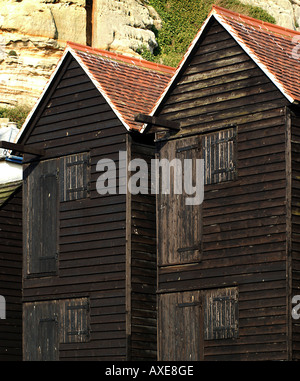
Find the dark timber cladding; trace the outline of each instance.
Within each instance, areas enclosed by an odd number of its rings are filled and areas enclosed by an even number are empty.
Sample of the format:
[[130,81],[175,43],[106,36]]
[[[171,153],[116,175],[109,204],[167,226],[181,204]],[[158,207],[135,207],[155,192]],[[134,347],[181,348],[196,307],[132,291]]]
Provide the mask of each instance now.
[[[180,134],[172,133],[157,143],[161,158],[176,154],[180,144],[193,147],[198,144],[198,158],[204,157],[212,172],[205,168],[205,199],[202,207],[185,208],[186,214],[181,208],[179,199],[178,206],[158,197],[158,287],[160,312],[159,327],[159,359],[175,359],[174,348],[178,351],[179,337],[174,345],[174,332],[165,329],[166,319],[172,321],[184,332],[182,345],[186,346],[186,354],[191,353],[196,359],[215,360],[283,360],[288,358],[287,349],[288,322],[287,313],[286,252],[287,248],[286,199],[286,129],[288,125],[286,111],[289,102],[225,29],[213,18],[186,62],[181,73],[160,106],[156,115],[167,120],[181,122]],[[293,211],[293,250],[295,261],[297,256],[297,209]],[[202,327],[204,332],[198,354],[193,353],[197,345],[193,340],[194,331],[198,331]],[[198,219],[197,236],[194,231],[189,232],[186,220],[191,221],[195,213]],[[182,311],[185,307],[188,324],[181,326]],[[298,145],[293,142],[294,152],[294,168],[297,162]],[[297,199],[297,182],[293,176],[294,203]],[[211,320],[213,315],[223,317],[221,322]],[[172,252],[165,248],[172,241]],[[192,332],[188,329],[190,325],[197,327]],[[299,335],[299,329],[294,325],[294,332]],[[203,312],[191,314],[192,309]]]
[[[46,338],[52,344],[46,359],[114,360],[139,359],[145,360],[156,358],[155,253],[155,201],[151,196],[99,195],[96,189],[96,183],[100,173],[95,170],[99,159],[111,159],[118,163],[119,151],[127,151],[129,156],[150,158],[154,151],[146,139],[130,136],[108,104],[76,61],[70,55],[65,59],[23,139],[26,147],[43,147],[47,154],[39,161],[27,162],[24,172],[24,194],[30,200],[24,207],[25,222],[37,221],[34,217],[39,210],[40,227],[26,225],[27,239],[24,245],[24,288],[23,292],[24,312],[24,359],[43,360],[43,355],[36,352],[39,346],[45,349]],[[34,321],[40,333],[31,333],[30,321]],[[51,243],[43,232],[46,227],[51,233]],[[32,250],[38,241],[40,250]],[[33,159],[27,154],[26,160]]]
[[[291,114],[291,134],[290,138],[291,160],[291,230],[291,249],[292,287],[292,296],[299,295],[300,281],[299,272],[300,266],[299,262],[300,242],[300,232],[299,228],[300,220],[300,211],[299,207],[300,203],[299,197],[300,197],[299,169],[300,155],[300,116],[299,111],[295,110]],[[300,328],[299,321],[293,320],[292,324],[293,356],[293,360],[299,360],[300,356]]]
[[14,183],[12,188],[14,190],[8,198],[3,203],[1,197],[3,193],[3,189],[8,185],[0,186],[0,247],[0,270],[1,278],[0,285],[1,295],[6,299],[6,320],[0,318],[0,361],[18,361],[22,360],[22,293],[22,201],[22,185]]

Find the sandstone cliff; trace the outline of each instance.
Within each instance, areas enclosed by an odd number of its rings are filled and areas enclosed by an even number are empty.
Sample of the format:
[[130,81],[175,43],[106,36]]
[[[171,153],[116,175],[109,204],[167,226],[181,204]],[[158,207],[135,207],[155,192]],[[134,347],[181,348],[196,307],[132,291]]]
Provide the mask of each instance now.
[[267,11],[271,15],[275,18],[277,24],[284,27],[291,29],[300,30],[300,0],[243,0],[239,0],[243,3],[258,6]]
[[[152,31],[154,25],[158,30],[163,25],[156,11],[148,5],[148,0],[0,0],[0,106],[13,106],[19,104],[27,104],[31,107],[39,96],[56,64],[61,56],[67,41],[71,41],[136,56],[138,48],[145,47],[151,52],[157,44],[154,33]],[[245,3],[259,6],[273,15],[279,25],[300,30],[300,0],[240,0]]]
[[151,30],[154,24],[159,29],[161,22],[158,15],[153,8],[146,6],[142,0],[75,0],[71,1],[63,0],[0,0],[0,106],[10,106],[27,103],[31,106],[36,101],[58,61],[61,56],[67,41],[76,42],[82,44],[89,44],[95,47],[117,51],[137,56],[136,50],[144,45],[151,51],[157,45],[154,34]]

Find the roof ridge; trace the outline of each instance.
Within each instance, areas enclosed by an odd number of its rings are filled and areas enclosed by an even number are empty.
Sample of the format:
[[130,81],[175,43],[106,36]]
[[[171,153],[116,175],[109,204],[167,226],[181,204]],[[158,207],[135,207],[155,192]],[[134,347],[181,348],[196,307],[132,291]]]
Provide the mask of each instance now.
[[91,47],[76,43],[68,41],[67,46],[74,50],[79,50],[84,52],[103,56],[104,57],[113,59],[127,63],[147,69],[163,72],[167,74],[174,74],[175,68],[160,64],[148,61],[141,58],[127,56],[119,53],[109,51],[102,49]]
[[264,26],[268,31],[273,32],[281,34],[281,35],[289,37],[300,36],[300,32],[287,28],[264,21],[253,18],[224,8],[214,5],[213,6],[211,13],[213,14],[217,14],[221,16],[225,16],[234,18],[235,20],[238,17],[242,20],[248,21],[251,25],[258,26]]

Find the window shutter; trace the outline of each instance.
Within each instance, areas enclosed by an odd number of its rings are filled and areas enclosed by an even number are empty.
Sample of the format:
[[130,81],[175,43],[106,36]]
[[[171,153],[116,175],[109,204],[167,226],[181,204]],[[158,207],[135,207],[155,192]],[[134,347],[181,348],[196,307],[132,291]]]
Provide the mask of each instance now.
[[[172,207],[176,205],[177,209],[175,212],[179,220],[177,240],[177,262],[181,264],[188,263],[199,262],[202,258],[202,205],[186,205],[186,199],[190,196],[186,194],[184,188],[184,180],[191,175],[184,172],[184,164],[185,160],[193,160],[192,178],[190,179],[194,185],[195,184],[196,174],[196,160],[201,158],[201,140],[198,136],[179,140],[176,143],[176,158],[180,159],[182,164],[183,176],[181,180],[182,184],[183,194],[176,197]],[[201,179],[202,183],[203,185],[203,179]]]
[[57,259],[57,241],[56,239],[57,233],[57,178],[56,173],[48,173],[50,174],[41,175],[39,183],[40,183],[41,203],[40,211],[41,215],[40,237],[42,237],[40,244],[40,248],[38,258],[38,273],[52,273],[56,271]]
[[89,171],[90,173],[89,157],[88,153],[82,153],[68,156],[61,158],[60,163],[60,188],[61,190],[60,199],[62,202],[75,200],[82,199],[88,197],[89,189]]
[[84,342],[88,341],[89,337],[89,323],[88,319],[89,311],[89,303],[87,298],[80,299],[76,299],[70,300],[65,301],[63,308],[64,308],[63,314],[63,323],[62,336],[61,341],[64,343],[80,342]]
[[205,295],[204,321],[205,331],[205,340],[215,340],[237,338],[238,336],[238,292],[237,288],[228,288],[226,289],[222,289],[210,291],[207,291]]
[[[201,146],[201,136],[193,136],[177,140],[171,140],[161,145],[159,152],[159,161],[166,159],[170,163],[177,161],[181,166],[180,171],[170,168],[170,184],[169,192],[162,192],[163,184],[167,189],[166,182],[166,177],[161,170],[159,179],[160,183],[160,190],[157,196],[158,226],[158,240],[160,243],[158,250],[158,263],[163,266],[194,263],[201,261],[202,257],[202,205],[186,205],[187,198],[195,197],[186,193],[184,181],[189,180],[195,187],[194,180],[196,177],[196,165],[192,166],[191,173],[185,173],[184,160],[190,160],[194,164],[197,159],[202,159]],[[174,185],[176,184],[177,189],[175,193]],[[203,186],[203,179],[201,179],[202,184]],[[182,191],[180,195],[180,188]]]
[[25,211],[24,220],[27,221],[27,233],[25,237],[25,241],[27,256],[27,262],[28,266],[27,270],[28,274],[37,274],[54,273],[57,269],[57,260],[58,244],[57,240],[58,210],[58,185],[57,176],[58,172],[57,159],[40,162],[36,167],[32,169],[26,180],[25,187]]
[[205,185],[214,184],[234,180],[236,176],[236,162],[235,155],[236,133],[236,128],[230,128],[232,129],[223,130],[216,133],[210,134],[203,137],[203,148],[205,164]]

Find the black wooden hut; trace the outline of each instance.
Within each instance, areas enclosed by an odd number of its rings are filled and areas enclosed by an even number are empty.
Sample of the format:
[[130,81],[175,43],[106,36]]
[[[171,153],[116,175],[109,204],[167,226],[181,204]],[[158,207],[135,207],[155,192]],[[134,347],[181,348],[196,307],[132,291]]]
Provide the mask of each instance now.
[[186,194],[159,194],[157,198],[158,272],[158,360],[298,360],[300,355],[299,326],[297,316],[292,317],[292,298],[299,293],[299,194],[300,94],[299,33],[234,13],[215,6],[208,18],[192,43],[163,95],[146,119],[151,121],[158,117],[173,122],[180,123],[180,131],[164,131],[145,124],[150,132],[156,131],[157,150],[160,159],[204,159],[204,201],[201,205],[185,206]]
[[[158,347],[158,360],[299,360],[299,319],[292,312],[292,298],[299,293],[299,197],[300,92],[299,33],[215,7],[192,43],[175,73],[168,67],[74,44],[70,44],[39,101],[23,127],[15,150],[24,153],[23,216],[24,235],[23,264],[23,359],[28,360],[155,360]],[[153,159],[155,145],[158,159],[204,159],[204,203],[186,205],[187,194],[159,193],[156,198],[150,194],[99,194],[97,187],[99,159],[117,162],[118,183],[123,184],[131,174],[120,169],[119,152],[126,152],[127,162],[134,158]],[[158,309],[158,332],[156,315]]]
[[0,361],[18,361],[22,359],[22,181],[15,181],[7,183],[0,184],[0,289],[1,299],[5,305],[1,307],[0,325]]
[[128,174],[121,171],[119,156],[122,151],[128,161],[134,158],[150,159],[154,153],[153,138],[139,134],[141,123],[135,122],[134,116],[139,113],[149,113],[173,73],[174,69],[137,59],[70,43],[37,104],[32,111],[22,129],[15,150],[24,153],[23,214],[24,227],[23,298],[23,360],[147,360],[156,359],[156,275],[155,198],[151,194],[133,195],[129,193],[99,194],[97,190],[97,181],[102,172],[97,169],[98,160],[111,160],[117,164],[118,182],[122,183]]

